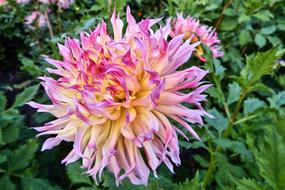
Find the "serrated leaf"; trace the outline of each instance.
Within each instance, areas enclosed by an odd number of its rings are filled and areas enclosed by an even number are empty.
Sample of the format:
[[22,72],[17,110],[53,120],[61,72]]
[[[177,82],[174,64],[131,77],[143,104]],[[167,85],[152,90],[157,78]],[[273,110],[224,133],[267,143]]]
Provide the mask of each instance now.
[[11,182],[10,177],[6,174],[4,175],[0,178],[0,184],[1,190],[15,190],[16,188],[16,186]]
[[231,139],[222,139],[218,138],[213,140],[213,142],[218,146],[224,149],[227,149],[233,151],[233,152],[238,154],[242,156],[241,157],[246,159],[248,160],[252,160],[253,158],[251,153],[242,142],[230,140]]
[[210,94],[208,95],[214,98],[219,102],[217,103],[222,103],[223,101],[222,102],[223,98],[222,95],[221,95],[217,89],[218,88],[208,88],[206,91],[207,94]]
[[259,108],[264,107],[265,105],[265,103],[257,98],[249,98],[245,100],[244,103],[244,111],[243,109],[244,114],[252,113],[253,112]]
[[13,105],[12,104],[12,108],[18,107],[23,105],[34,98],[35,94],[36,94],[39,87],[39,85],[34,85],[36,86],[32,86],[27,88],[22,92],[16,96],[16,99]]
[[241,88],[238,83],[234,82],[230,84],[229,85],[229,93],[227,101],[228,105],[229,105],[237,101],[239,98],[241,90]]
[[92,181],[91,183],[89,176],[88,178],[88,175],[83,174],[84,170],[80,167],[80,163],[78,162],[70,164],[67,167],[67,172],[68,176],[72,183],[72,184],[76,184],[83,183],[92,185]]
[[2,136],[2,142],[3,144],[7,144],[15,141],[19,138],[20,133],[21,125],[20,123],[16,121],[17,122],[10,123],[12,124],[7,125],[7,127],[3,128],[2,131],[3,135]]
[[252,179],[244,179],[240,180],[236,182],[237,186],[237,190],[265,190],[265,188],[260,184],[256,181]]
[[23,189],[24,190],[37,190],[41,189],[46,190],[62,190],[58,187],[55,187],[50,184],[47,180],[36,178],[35,178],[26,177],[22,178],[21,182]]
[[190,182],[188,179],[183,183],[178,185],[177,189],[180,190],[202,190],[205,188],[202,188],[202,184],[199,179],[199,172],[200,171],[196,172],[195,176]]
[[216,174],[215,175],[216,182],[218,183],[219,188],[216,189],[233,189],[233,182],[242,177],[245,176],[245,172],[242,167],[238,166],[240,165],[235,165],[229,162],[228,158],[224,155],[220,153],[216,153],[215,157],[216,157],[218,168],[218,170]]
[[216,118],[206,118],[206,120],[208,124],[208,125],[212,126],[218,131],[219,135],[221,135],[223,131],[227,128],[228,124],[228,120],[217,110],[215,108],[210,110],[209,109],[209,113],[215,117]]
[[284,141],[280,135],[273,129],[273,131],[269,131],[266,136],[265,138],[265,142],[259,147],[259,151],[255,151],[255,156],[257,159],[257,164],[260,170],[260,174],[269,185],[274,189],[284,189],[285,187],[285,149],[284,150],[285,145]]
[[19,170],[23,169],[29,165],[30,160],[34,158],[34,155],[38,148],[38,144],[35,140],[31,140],[31,138],[27,143],[18,147],[10,157],[9,155],[8,164],[8,171],[13,172],[11,171]]
[[255,39],[254,39],[257,46],[260,48],[264,47],[266,44],[266,39],[263,35],[259,34],[258,33],[255,37]]
[[284,105],[285,103],[285,91],[281,91],[283,92],[279,92],[279,93],[272,96],[273,97],[268,98],[268,100],[270,103],[270,107],[274,108],[278,108],[277,109]]
[[252,38],[250,34],[247,30],[242,30],[239,35],[239,43],[242,47],[243,46],[247,44],[252,41]]
[[4,111],[6,106],[7,100],[3,92],[0,92],[0,112]]
[[270,74],[273,71],[275,62],[281,56],[277,55],[279,56],[276,55],[277,51],[276,49],[272,49],[262,53],[258,53],[254,56],[247,57],[245,70],[244,68],[241,73],[243,79],[239,80],[244,82],[244,86],[249,86],[260,80],[262,76]]

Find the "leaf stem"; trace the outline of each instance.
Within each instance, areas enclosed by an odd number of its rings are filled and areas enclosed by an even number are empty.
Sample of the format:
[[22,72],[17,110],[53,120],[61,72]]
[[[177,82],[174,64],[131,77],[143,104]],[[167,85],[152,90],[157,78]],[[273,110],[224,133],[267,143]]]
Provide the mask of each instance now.
[[[244,88],[240,96],[237,104],[231,117],[229,117],[230,122],[229,123],[226,129],[223,133],[223,138],[227,138],[230,135],[233,128],[236,123],[237,116],[241,107],[241,105],[248,92],[247,88]],[[216,151],[210,152],[210,161],[208,169],[204,177],[203,181],[203,185],[205,188],[208,184],[215,170],[216,164],[216,160],[215,156],[216,154],[221,152],[222,150],[222,148],[218,146],[217,146],[215,150]]]
[[47,24],[49,31],[50,37],[53,38],[54,36],[54,35],[51,23],[50,22],[49,17],[47,11],[44,12],[44,13],[47,23]]

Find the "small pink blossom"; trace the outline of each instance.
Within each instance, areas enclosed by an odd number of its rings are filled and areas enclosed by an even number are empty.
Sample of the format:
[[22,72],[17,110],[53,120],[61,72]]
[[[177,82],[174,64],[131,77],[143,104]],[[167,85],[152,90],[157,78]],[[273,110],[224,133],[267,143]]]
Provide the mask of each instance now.
[[[189,16],[185,18],[184,18],[182,14],[178,14],[177,17],[173,22],[171,36],[174,37],[181,34],[184,34],[184,39],[191,39],[192,42],[201,41],[201,43],[209,47],[212,52],[214,58],[222,57],[224,54],[222,50],[221,51],[220,41],[217,34],[213,28],[205,25],[200,24],[199,20],[191,17]],[[197,51],[196,55],[203,61],[205,61],[205,58],[203,56],[203,51],[201,47],[201,46],[197,48]]]

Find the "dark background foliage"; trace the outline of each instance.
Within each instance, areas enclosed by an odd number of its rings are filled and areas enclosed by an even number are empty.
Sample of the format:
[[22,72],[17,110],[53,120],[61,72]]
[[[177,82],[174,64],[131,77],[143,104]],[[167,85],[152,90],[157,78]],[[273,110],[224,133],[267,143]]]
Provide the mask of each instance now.
[[[52,28],[38,28],[31,30],[23,24],[25,16],[35,8],[33,3],[26,5],[17,5],[14,0],[9,0],[10,6],[0,6],[0,190],[7,190],[21,189],[26,190],[58,190],[63,189],[69,190],[78,189],[83,190],[100,189],[174,189],[187,190],[214,189],[229,190],[233,189],[244,190],[280,190],[285,189],[285,111],[285,77],[281,59],[284,51],[285,35],[285,0],[235,0],[203,0],[199,1],[191,0],[144,0],[129,1],[123,0],[113,1],[99,0],[95,1],[87,0],[78,1],[66,10],[59,9],[55,6],[50,8],[49,18]],[[142,186],[134,187],[126,180],[117,188],[114,182],[113,176],[106,171],[102,182],[97,186],[92,179],[81,173],[80,164],[76,163],[68,166],[61,165],[61,161],[72,147],[69,143],[64,143],[52,150],[41,152],[40,147],[45,137],[36,138],[35,133],[30,127],[38,126],[52,119],[49,114],[37,113],[24,103],[34,98],[38,102],[46,103],[48,100],[39,84],[38,76],[49,75],[46,71],[47,63],[43,60],[42,55],[48,55],[60,59],[56,45],[59,41],[61,44],[66,36],[78,37],[81,31],[93,29],[103,18],[108,22],[114,6],[124,19],[126,4],[131,6],[132,11],[136,18],[173,16],[180,12],[200,19],[200,22],[215,27],[218,32],[226,55],[221,60],[212,60],[208,54],[208,62],[203,64],[193,61],[185,66],[197,64],[211,72],[206,79],[215,85],[208,91],[208,101],[204,103],[205,109],[215,116],[215,119],[205,118],[205,126],[194,126],[195,130],[200,134],[202,141],[180,139],[181,155],[182,162],[181,166],[175,168],[175,175],[171,174],[164,165],[159,168],[159,179],[150,176],[148,187]],[[43,11],[48,10],[48,6],[42,5],[37,8]]]

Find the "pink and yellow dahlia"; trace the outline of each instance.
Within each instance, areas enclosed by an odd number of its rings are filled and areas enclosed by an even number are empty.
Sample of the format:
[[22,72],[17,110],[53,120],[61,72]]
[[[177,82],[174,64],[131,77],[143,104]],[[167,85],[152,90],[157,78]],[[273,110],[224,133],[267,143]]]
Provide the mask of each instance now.
[[123,22],[114,12],[111,20],[114,36],[107,35],[107,26],[103,20],[92,33],[81,33],[80,40],[72,39],[67,39],[64,45],[58,45],[64,60],[45,59],[56,68],[48,68],[49,72],[58,75],[58,79],[47,77],[40,77],[43,86],[52,103],[51,105],[45,105],[33,102],[28,103],[31,107],[37,108],[39,112],[48,112],[55,116],[55,120],[35,129],[40,132],[38,136],[51,135],[43,144],[42,150],[50,149],[64,141],[73,142],[73,148],[62,162],[67,164],[82,159],[82,166],[87,169],[86,173],[93,176],[95,180],[100,179],[103,171],[106,167],[115,175],[117,185],[125,178],[129,178],[133,184],[147,184],[150,169],[156,175],[157,167],[163,162],[173,172],[173,164],[180,165],[178,140],[177,133],[181,134],[187,138],[179,128],[170,121],[176,121],[189,131],[195,139],[199,139],[198,135],[189,124],[203,124],[202,117],[208,115],[201,106],[201,102],[205,100],[206,95],[201,93],[211,85],[200,82],[207,72],[197,67],[191,67],[184,70],[176,70],[188,61],[200,42],[190,43],[191,39],[184,41],[184,35],[178,35],[167,41],[171,28],[168,21],[166,26],[154,31],[150,28],[161,19],[146,19],[137,23],[131,14],[128,7],[127,12],[127,30],[123,34]]
[[[177,14],[177,18],[173,20],[172,30],[171,32],[171,36],[174,37],[181,34],[185,34],[184,39],[188,39],[191,38],[191,42],[194,42],[199,41],[210,49],[214,58],[222,57],[224,54],[222,50],[221,51],[220,40],[218,39],[218,35],[213,28],[205,25],[200,24],[199,20],[191,17],[189,15],[188,17],[184,18],[182,14]],[[199,59],[204,62],[206,61],[204,57],[203,56],[203,50],[201,46],[198,46],[197,49],[196,54]]]

